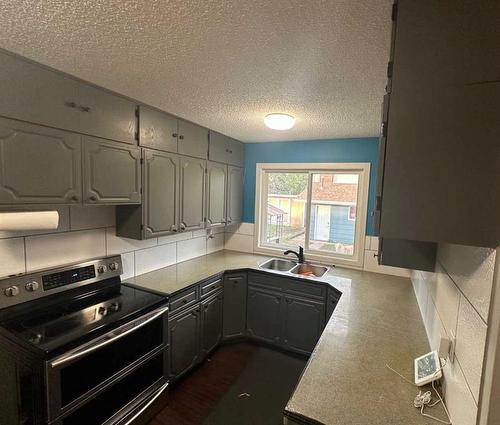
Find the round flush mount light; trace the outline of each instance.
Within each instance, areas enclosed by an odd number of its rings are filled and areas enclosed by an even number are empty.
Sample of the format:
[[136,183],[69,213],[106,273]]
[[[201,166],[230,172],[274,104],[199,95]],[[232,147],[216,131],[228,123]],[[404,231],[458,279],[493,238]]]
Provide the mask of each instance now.
[[265,125],[269,128],[276,130],[288,130],[295,126],[295,118],[291,115],[280,113],[272,113],[265,116],[264,121]]

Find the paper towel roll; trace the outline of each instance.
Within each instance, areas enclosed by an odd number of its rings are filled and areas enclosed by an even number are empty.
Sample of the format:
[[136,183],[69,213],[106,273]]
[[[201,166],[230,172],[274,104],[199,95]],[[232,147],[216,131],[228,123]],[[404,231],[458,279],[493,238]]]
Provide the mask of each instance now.
[[36,212],[6,212],[0,213],[0,230],[7,231],[38,230],[54,230],[58,228],[59,219],[59,215],[58,211],[38,211]]

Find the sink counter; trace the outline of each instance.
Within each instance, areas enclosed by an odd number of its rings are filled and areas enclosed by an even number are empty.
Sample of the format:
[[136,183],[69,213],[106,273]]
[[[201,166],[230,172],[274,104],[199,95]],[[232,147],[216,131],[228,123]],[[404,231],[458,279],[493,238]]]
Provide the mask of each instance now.
[[[285,417],[292,423],[314,423],[352,425],[391,425],[435,424],[432,420],[421,416],[412,404],[417,390],[384,366],[387,363],[412,381],[414,359],[430,350],[410,279],[340,268],[333,268],[320,278],[309,277],[304,280],[321,282],[331,285],[343,293],[340,300],[309,360],[301,378],[285,409]],[[150,289],[163,294],[170,295],[205,279],[231,270],[252,269],[273,273],[273,271],[259,269],[259,265],[270,257],[223,250],[129,279],[127,283]],[[432,409],[434,414],[442,417],[441,407]]]

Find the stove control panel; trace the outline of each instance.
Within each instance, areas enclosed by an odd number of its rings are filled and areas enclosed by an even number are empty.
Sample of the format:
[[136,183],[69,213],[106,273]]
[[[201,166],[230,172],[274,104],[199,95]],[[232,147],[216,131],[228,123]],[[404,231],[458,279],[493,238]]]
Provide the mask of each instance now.
[[122,272],[122,265],[121,256],[113,256],[100,259],[91,260],[86,262],[28,274],[12,276],[8,278],[0,280],[0,309],[2,308],[43,297],[49,295],[111,278],[119,276]]

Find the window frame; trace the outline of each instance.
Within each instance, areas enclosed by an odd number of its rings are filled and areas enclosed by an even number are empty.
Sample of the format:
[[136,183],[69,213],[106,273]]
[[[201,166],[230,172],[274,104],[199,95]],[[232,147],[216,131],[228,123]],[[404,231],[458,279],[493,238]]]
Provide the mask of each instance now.
[[305,245],[304,249],[307,261],[313,261],[328,264],[336,264],[359,268],[363,268],[368,201],[370,178],[370,163],[256,163],[256,172],[255,213],[255,224],[254,253],[283,257],[283,251],[291,247],[283,246],[273,247],[261,242],[264,237],[263,233],[267,226],[261,224],[267,219],[267,208],[262,208],[268,195],[267,172],[275,172],[306,173],[310,174],[319,173],[339,172],[347,174],[356,172],[359,176],[358,185],[358,194],[355,224],[354,252],[352,256],[337,254],[329,254],[323,251],[305,249],[309,244],[309,237],[310,227],[312,176],[308,181],[308,195],[305,214],[306,220]]

